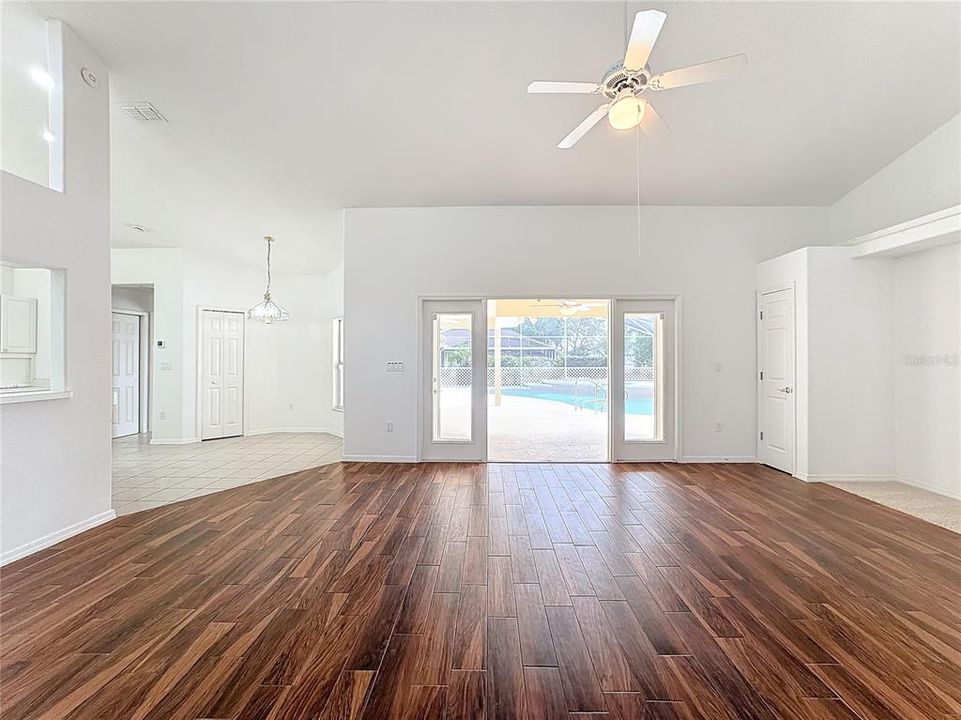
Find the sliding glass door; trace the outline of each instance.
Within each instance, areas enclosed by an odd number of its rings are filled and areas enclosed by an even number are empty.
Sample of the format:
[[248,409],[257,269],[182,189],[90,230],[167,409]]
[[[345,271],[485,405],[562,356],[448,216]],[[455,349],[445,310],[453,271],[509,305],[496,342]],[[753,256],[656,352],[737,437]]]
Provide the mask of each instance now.
[[422,302],[422,404],[422,456],[423,460],[485,461],[487,452],[486,393],[487,361],[487,323],[484,303],[480,300],[433,300]]
[[673,300],[615,300],[612,318],[612,364],[610,397],[613,461],[671,461],[676,459],[675,444],[675,305]]

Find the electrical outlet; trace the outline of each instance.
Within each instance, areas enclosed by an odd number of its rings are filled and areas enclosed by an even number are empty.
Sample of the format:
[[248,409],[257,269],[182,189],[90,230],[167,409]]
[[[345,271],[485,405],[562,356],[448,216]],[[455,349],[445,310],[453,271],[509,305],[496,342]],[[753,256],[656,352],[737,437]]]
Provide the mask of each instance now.
[[291,411],[295,408],[294,407],[293,403],[289,403],[288,406],[288,410]]
[[386,423],[386,432],[391,433],[392,433],[394,429],[393,422],[389,420]]
[[722,423],[718,421],[715,425],[715,432],[719,432],[718,433],[722,432]]
[[161,411],[159,415],[161,421],[162,420],[166,420],[166,413],[165,411]]

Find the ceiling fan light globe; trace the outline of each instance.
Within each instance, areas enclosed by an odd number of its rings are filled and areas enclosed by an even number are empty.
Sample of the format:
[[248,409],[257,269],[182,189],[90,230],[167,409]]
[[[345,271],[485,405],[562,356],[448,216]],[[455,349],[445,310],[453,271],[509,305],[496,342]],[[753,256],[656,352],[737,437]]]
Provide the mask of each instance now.
[[625,130],[634,128],[642,121],[647,104],[641,99],[633,95],[627,95],[620,98],[610,105],[608,112],[609,123],[614,129]]

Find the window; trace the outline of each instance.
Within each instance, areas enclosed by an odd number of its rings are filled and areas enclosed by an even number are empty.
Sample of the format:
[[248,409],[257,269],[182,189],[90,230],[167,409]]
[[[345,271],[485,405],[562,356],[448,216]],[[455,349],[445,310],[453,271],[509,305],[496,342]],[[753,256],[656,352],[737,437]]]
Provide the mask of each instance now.
[[7,395],[64,390],[64,350],[63,346],[64,294],[64,272],[41,267],[26,267],[5,262],[0,265],[0,394]]
[[344,319],[340,317],[334,319],[332,325],[332,406],[334,410],[343,411],[344,405]]
[[47,21],[32,11],[4,3],[1,48],[0,78],[3,88],[3,101],[0,110],[0,143],[3,147],[2,170],[57,191],[63,191],[63,134],[61,45],[60,24]]

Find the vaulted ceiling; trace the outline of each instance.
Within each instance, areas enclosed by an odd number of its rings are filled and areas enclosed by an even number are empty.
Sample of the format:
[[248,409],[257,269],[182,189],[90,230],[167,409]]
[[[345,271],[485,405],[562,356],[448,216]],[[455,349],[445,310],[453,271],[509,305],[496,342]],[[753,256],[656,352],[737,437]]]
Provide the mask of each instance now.
[[[958,112],[961,105],[961,5],[954,3],[534,3],[87,2],[34,4],[43,13],[66,20],[109,63],[113,103],[150,100],[168,117],[168,123],[137,123],[115,110],[111,116],[113,244],[199,247],[253,264],[259,262],[264,232],[278,236],[277,267],[286,272],[322,272],[341,259],[341,207],[525,204],[632,204],[635,200],[635,136],[601,124],[572,150],[559,151],[554,144],[598,104],[595,96],[527,96],[525,88],[532,79],[597,81],[622,56],[630,18],[638,10],[654,6],[669,14],[649,64],[655,72],[745,51],[750,68],[740,81],[664,91],[653,99],[674,134],[662,145],[639,138],[641,198],[645,204],[829,205]],[[127,223],[144,224],[148,232],[133,233]]]

